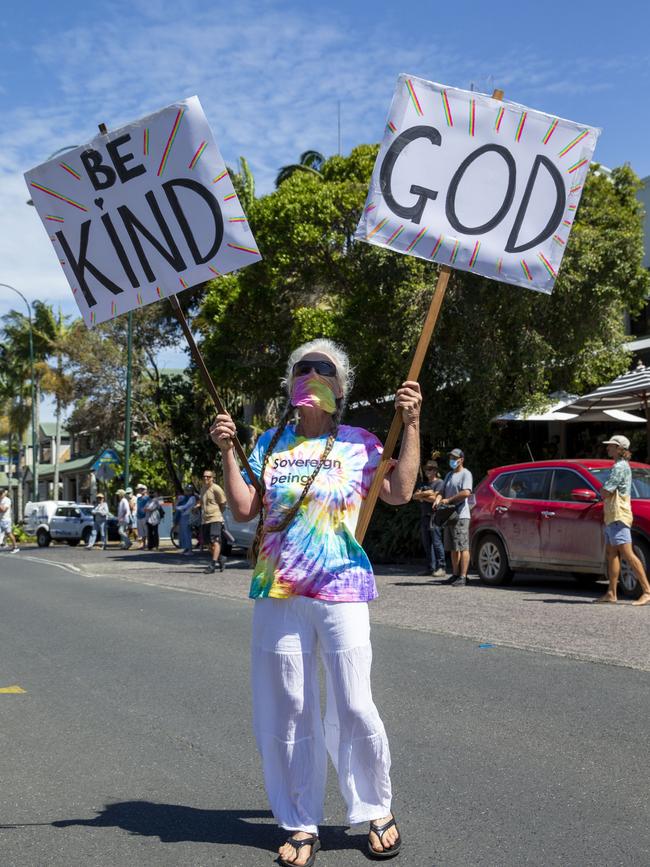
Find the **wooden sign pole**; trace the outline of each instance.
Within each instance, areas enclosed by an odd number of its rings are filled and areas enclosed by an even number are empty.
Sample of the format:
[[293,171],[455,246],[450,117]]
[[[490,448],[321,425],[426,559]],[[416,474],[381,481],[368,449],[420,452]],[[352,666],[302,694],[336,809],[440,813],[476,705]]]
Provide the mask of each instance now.
[[[175,315],[187,340],[191,353],[202,377],[204,383],[218,413],[225,413],[226,409],[219,396],[198,346],[195,341],[176,295],[172,294],[169,299]],[[262,492],[260,483],[250,466],[243,448],[236,435],[233,439],[233,444],[242,466],[248,474],[250,481],[260,496]],[[129,359],[127,380],[127,421],[126,472],[128,475],[128,460],[130,417],[130,367],[132,320],[132,312],[129,311]],[[100,133],[104,135],[108,134],[107,126],[103,123],[98,125]]]
[[[401,412],[397,412],[394,417],[386,439],[381,459],[374,476],[368,494],[361,507],[355,535],[357,541],[362,544],[369,524],[402,427]],[[436,325],[452,269],[448,266],[442,264],[432,299],[406,380],[417,381]],[[503,90],[495,89],[491,98],[502,100],[504,95]]]

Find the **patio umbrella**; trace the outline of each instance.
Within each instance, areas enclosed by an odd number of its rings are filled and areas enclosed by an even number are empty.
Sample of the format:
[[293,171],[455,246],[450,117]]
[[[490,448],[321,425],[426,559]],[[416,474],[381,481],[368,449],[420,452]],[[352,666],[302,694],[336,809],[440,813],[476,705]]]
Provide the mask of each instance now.
[[586,410],[580,414],[574,409],[574,405],[582,399],[577,395],[569,394],[565,392],[555,392],[550,395],[551,404],[542,412],[527,412],[522,409],[512,410],[495,417],[493,421],[525,421],[604,422],[618,421],[625,424],[632,424],[645,423],[646,419],[617,409],[605,409],[595,408]]
[[599,411],[610,412],[614,410],[621,412],[626,412],[634,410],[644,410],[646,420],[647,451],[650,456],[650,416],[648,412],[648,404],[650,397],[650,370],[640,361],[634,370],[620,376],[608,384],[600,387],[589,394],[578,398],[572,403],[565,406],[564,411],[575,414],[580,418],[587,414]]

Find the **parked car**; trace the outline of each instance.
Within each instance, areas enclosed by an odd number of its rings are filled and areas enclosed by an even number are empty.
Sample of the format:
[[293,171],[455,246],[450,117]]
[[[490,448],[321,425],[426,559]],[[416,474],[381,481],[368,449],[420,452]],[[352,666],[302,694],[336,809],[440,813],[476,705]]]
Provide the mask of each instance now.
[[[256,532],[258,521],[257,517],[247,522],[235,522],[230,509],[227,505],[223,510],[225,531],[232,536],[232,542],[227,535],[223,545],[223,553],[228,557],[233,549],[248,549],[252,543]],[[200,517],[196,521],[192,521],[192,541],[193,547],[198,547],[201,529]],[[170,531],[170,538],[174,547],[180,548],[178,530],[175,525]]]
[[[54,541],[76,546],[82,541],[86,544],[93,527],[92,506],[87,504],[78,504],[72,501],[49,501],[29,502],[25,505],[24,518],[24,528],[28,534],[36,536],[38,547],[47,547]],[[109,515],[107,522],[107,538],[111,541],[119,539],[116,517]]]
[[[470,529],[472,560],[482,581],[490,585],[506,584],[512,580],[513,571],[545,571],[569,573],[585,586],[606,577],[605,548],[603,530],[603,505],[600,490],[613,464],[612,460],[580,459],[531,462],[499,467],[490,470],[475,491],[476,504],[472,511]],[[633,547],[647,571],[650,564],[650,465],[631,462],[632,477]],[[624,593],[637,597],[641,590],[629,565],[623,560],[620,581]]]

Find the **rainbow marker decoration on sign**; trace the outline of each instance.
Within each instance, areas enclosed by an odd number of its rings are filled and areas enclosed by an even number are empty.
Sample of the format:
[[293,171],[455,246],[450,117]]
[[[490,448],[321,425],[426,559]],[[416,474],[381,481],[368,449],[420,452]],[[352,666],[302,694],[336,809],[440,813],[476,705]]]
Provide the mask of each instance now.
[[51,189],[36,183],[32,182],[31,186],[59,200],[71,205],[76,208],[87,213],[87,208],[70,198],[58,193]]
[[191,171],[195,167],[198,161],[201,157],[207,146],[207,141],[203,141],[195,153],[190,162],[188,167]]
[[552,121],[541,142],[545,145],[548,144],[551,137],[557,128],[559,122],[557,118]]
[[157,172],[157,176],[160,177],[164,171],[172,148],[180,127],[184,112],[184,108],[178,109],[178,111],[164,150],[162,155],[160,164]]
[[561,266],[600,130],[473,91],[465,91],[402,73],[398,79],[387,115],[381,145],[354,238],[392,251],[549,294],[558,276],[561,280]]
[[520,142],[524,127],[527,117],[527,112],[523,111],[521,115],[517,128],[515,136],[515,141]]
[[412,103],[418,116],[423,116],[423,111],[414,88],[411,80],[407,80],[407,88],[408,88]]
[[443,90],[441,94],[443,105],[446,122],[449,127],[453,127],[453,120],[451,112],[451,108],[449,102],[446,90]]
[[81,175],[75,170],[65,162],[61,162],[59,166],[71,175],[77,180],[81,180]]
[[416,236],[410,243],[404,252],[410,252],[423,237],[424,237],[428,230],[425,226]]
[[589,130],[585,130],[577,136],[562,149],[558,154],[559,157],[563,157],[565,155],[588,135]]

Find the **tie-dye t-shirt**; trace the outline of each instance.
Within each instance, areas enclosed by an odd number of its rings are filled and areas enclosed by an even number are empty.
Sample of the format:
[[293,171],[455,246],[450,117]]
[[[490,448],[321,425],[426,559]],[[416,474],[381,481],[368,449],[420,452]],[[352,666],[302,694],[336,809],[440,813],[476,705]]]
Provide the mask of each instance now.
[[[341,425],[335,443],[294,519],[284,531],[265,533],[251,583],[250,597],[284,598],[299,595],[330,601],[369,601],[377,596],[375,580],[367,555],[355,539],[355,530],[361,504],[367,493],[382,452],[382,445],[374,435],[360,428]],[[284,509],[291,507],[300,496],[307,480],[318,465],[327,441],[327,435],[309,439],[296,434],[295,426],[288,424],[265,467],[265,520],[272,525],[280,522]],[[264,456],[275,431],[271,428],[260,437],[249,459],[252,470],[259,477]]]

